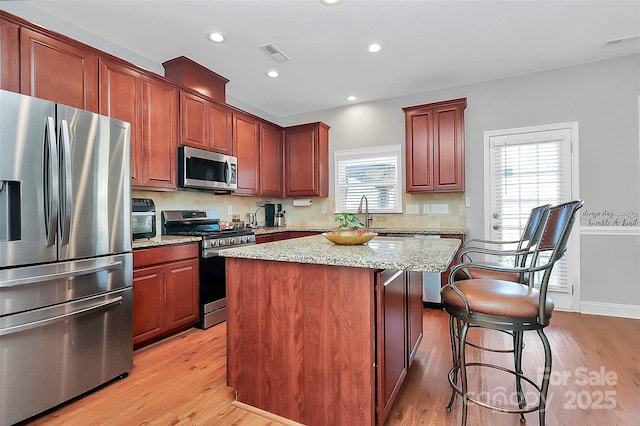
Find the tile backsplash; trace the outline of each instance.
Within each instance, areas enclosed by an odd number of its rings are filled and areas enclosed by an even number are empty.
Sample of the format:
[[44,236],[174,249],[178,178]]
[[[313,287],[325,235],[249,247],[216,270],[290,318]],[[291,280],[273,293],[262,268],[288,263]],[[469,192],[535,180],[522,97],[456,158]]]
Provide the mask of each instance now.
[[[201,210],[214,209],[219,211],[223,220],[231,220],[230,207],[232,213],[240,213],[241,220],[245,220],[246,213],[257,212],[258,224],[264,224],[264,209],[258,208],[257,203],[262,202],[281,203],[286,214],[286,224],[293,226],[331,228],[335,226],[333,219],[335,206],[333,198],[310,197],[312,202],[310,206],[294,207],[292,198],[283,199],[229,195],[215,195],[207,192],[191,191],[158,192],[134,190],[132,193],[133,197],[152,198],[156,206],[158,230],[156,234],[161,235],[161,222],[160,211],[165,210],[175,210],[188,209]],[[373,213],[372,228],[398,229],[415,228],[466,228],[466,213],[464,193],[416,194],[405,194],[403,196],[403,214],[383,214]],[[449,213],[424,213],[424,204],[441,206],[446,205]],[[408,214],[408,205],[418,209],[418,214]]]

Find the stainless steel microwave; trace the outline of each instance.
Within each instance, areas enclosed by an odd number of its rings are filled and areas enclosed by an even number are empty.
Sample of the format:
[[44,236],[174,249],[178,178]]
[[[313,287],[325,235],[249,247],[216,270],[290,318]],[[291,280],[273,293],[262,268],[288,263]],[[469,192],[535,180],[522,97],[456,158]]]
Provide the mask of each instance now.
[[203,189],[217,191],[232,191],[237,189],[237,158],[232,156],[212,152],[191,147],[184,146],[178,148],[178,183],[180,188],[184,188]]

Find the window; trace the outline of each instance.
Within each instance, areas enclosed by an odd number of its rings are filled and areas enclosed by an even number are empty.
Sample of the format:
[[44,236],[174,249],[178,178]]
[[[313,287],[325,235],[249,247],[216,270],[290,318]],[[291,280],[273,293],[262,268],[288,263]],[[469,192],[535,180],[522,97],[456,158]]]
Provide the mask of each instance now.
[[400,213],[402,206],[402,185],[401,187],[399,165],[401,157],[401,145],[395,145],[364,149],[335,151],[335,160],[336,212],[357,212],[362,196],[366,196],[370,212],[385,213]]

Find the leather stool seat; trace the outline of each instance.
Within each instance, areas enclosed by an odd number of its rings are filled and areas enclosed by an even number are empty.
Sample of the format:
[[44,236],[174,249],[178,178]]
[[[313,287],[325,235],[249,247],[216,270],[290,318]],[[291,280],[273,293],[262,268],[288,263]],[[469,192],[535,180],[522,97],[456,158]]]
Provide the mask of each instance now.
[[[509,281],[486,279],[470,279],[456,282],[456,287],[465,294],[468,301],[470,311],[487,315],[502,316],[513,318],[532,318],[537,316],[539,311],[539,291],[532,287]],[[464,310],[465,306],[463,299],[448,285],[442,288],[442,302]],[[545,316],[550,317],[554,307],[552,300],[547,295],[545,306]]]

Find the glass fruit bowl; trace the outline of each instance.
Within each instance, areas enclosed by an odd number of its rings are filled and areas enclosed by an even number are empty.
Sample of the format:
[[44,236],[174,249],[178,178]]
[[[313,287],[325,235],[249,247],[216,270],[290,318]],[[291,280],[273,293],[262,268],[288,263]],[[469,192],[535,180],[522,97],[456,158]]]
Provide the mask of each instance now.
[[378,234],[374,232],[370,232],[362,230],[337,230],[339,231],[328,232],[320,234],[328,240],[335,244],[340,245],[360,245],[364,244],[374,238]]

